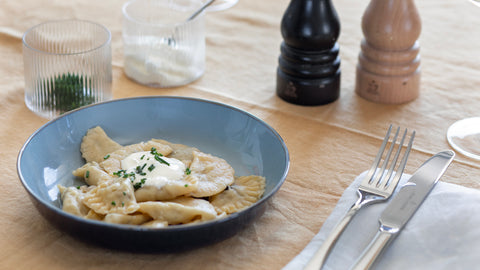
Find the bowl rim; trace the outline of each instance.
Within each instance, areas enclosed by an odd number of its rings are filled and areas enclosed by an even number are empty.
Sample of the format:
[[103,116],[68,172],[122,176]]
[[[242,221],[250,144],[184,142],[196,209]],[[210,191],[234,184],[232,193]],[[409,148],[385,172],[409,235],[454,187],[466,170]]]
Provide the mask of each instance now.
[[[18,153],[16,165],[17,174],[23,186],[32,198],[33,197],[38,202],[52,211],[67,218],[71,218],[77,222],[83,223],[94,226],[98,226],[120,230],[128,230],[136,232],[148,231],[155,232],[179,232],[193,228],[200,229],[217,224],[228,222],[241,216],[243,212],[256,206],[264,203],[277,193],[285,181],[290,168],[290,158],[288,149],[283,139],[277,131],[260,118],[248,112],[228,104],[210,100],[198,98],[178,96],[141,96],[139,97],[134,97],[114,99],[84,106],[65,113],[51,120],[44,124],[28,137]],[[136,225],[119,224],[109,223],[102,221],[87,219],[65,212],[61,209],[45,201],[33,191],[27,183],[22,173],[21,161],[26,148],[31,142],[35,136],[50,125],[61,119],[77,112],[109,103],[124,102],[140,100],[146,99],[165,99],[188,100],[203,103],[207,103],[233,110],[245,115],[260,123],[270,131],[277,139],[280,143],[285,153],[285,168],[278,182],[266,196],[262,196],[259,200],[250,206],[240,211],[219,219],[212,220],[191,224],[186,224],[179,226],[170,226],[162,228],[158,228],[144,227]]]

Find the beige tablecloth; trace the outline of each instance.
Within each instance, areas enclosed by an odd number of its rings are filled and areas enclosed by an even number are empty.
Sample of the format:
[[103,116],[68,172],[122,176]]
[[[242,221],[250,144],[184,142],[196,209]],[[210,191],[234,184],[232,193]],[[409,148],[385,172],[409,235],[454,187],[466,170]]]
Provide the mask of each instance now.
[[[229,10],[207,14],[207,68],[203,77],[188,86],[169,89],[154,89],[139,85],[126,78],[123,72],[123,47],[121,37],[121,7],[124,1],[107,0],[103,1],[83,0],[62,1],[40,0],[19,0],[0,2],[0,163],[2,170],[0,191],[0,269],[278,269],[282,268],[304,248],[318,231],[335,206],[342,193],[355,177],[370,166],[387,126],[391,123],[417,130],[417,137],[405,172],[411,173],[432,154],[450,148],[445,137],[448,126],[460,118],[480,115],[480,27],[480,10],[467,1],[435,0],[415,1],[422,19],[421,49],[422,65],[421,97],[405,105],[380,105],[362,99],[354,93],[356,64],[362,35],[360,21],[368,1],[333,0],[340,18],[342,28],[339,40],[342,63],[341,98],[337,101],[326,106],[302,107],[286,103],[275,95],[275,85],[277,62],[281,40],[280,21],[289,2],[285,0],[242,0]],[[134,254],[109,250],[82,243],[54,228],[40,216],[30,201],[16,174],[16,158],[19,150],[30,134],[47,122],[27,109],[23,102],[24,86],[21,36],[29,27],[48,20],[74,18],[96,21],[104,25],[112,32],[114,98],[148,95],[173,95],[197,97],[223,102],[248,111],[262,119],[276,129],[286,142],[291,156],[291,169],[284,185],[268,204],[266,214],[237,235],[218,244],[179,254]],[[480,188],[480,162],[459,155],[441,180],[473,188]]]

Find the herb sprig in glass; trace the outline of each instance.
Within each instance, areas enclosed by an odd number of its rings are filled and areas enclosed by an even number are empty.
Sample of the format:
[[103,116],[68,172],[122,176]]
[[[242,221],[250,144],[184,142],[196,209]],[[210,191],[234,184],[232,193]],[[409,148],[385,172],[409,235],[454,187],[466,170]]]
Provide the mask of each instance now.
[[[52,110],[56,110],[62,113],[87,105],[94,103],[96,99],[92,92],[88,88],[92,86],[92,82],[91,78],[85,76],[68,73],[66,74],[59,75],[51,79],[43,80],[44,97],[51,97],[44,100],[43,106]],[[45,93],[49,91],[52,93]]]

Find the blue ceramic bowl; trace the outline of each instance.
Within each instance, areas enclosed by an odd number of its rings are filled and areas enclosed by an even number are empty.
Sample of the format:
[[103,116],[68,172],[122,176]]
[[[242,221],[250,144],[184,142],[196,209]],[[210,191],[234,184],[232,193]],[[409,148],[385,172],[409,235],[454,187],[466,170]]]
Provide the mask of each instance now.
[[[120,99],[97,104],[75,110],[49,122],[36,131],[26,142],[18,154],[17,169],[19,177],[35,206],[46,219],[59,228],[80,239],[111,248],[135,251],[176,251],[190,249],[214,243],[232,236],[262,214],[265,210],[267,200],[278,191],[285,179],[289,168],[289,154],[285,144],[277,132],[260,119],[246,112],[223,104],[199,99],[176,97],[141,97],[137,98]],[[164,228],[147,228],[125,225],[111,224],[77,217],[61,210],[57,185],[74,186],[82,183],[72,175],[72,171],[85,163],[80,152],[80,143],[87,130],[99,124],[111,138],[123,145],[136,143],[154,138],[160,138],[173,142],[197,147],[204,152],[224,158],[232,165],[237,175],[263,175],[266,179],[266,189],[262,198],[251,207],[222,219],[193,225],[187,225]]]

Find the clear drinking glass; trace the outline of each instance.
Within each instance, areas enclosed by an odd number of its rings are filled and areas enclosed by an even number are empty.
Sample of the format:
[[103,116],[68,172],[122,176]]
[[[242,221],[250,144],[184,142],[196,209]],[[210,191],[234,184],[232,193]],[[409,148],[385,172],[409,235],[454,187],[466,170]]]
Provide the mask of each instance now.
[[[462,154],[471,158],[480,160],[480,117],[472,117],[457,121],[448,128],[447,133],[447,139],[450,145],[457,151]],[[469,0],[474,4],[480,7],[480,0]]]
[[451,146],[457,151],[462,154],[471,158],[478,159],[480,160],[480,117],[473,117],[460,120],[456,122],[450,126],[447,132],[447,139]]
[[219,11],[227,9],[235,5],[238,1],[239,0],[216,0],[211,4],[207,10],[210,11]]
[[25,102],[28,108],[40,116],[51,119],[63,113],[82,106],[106,100],[110,100],[112,96],[111,86],[112,82],[111,51],[111,33],[103,26],[93,22],[77,20],[60,20],[47,22],[33,27],[26,31],[23,37],[23,48],[25,83]]
[[122,32],[124,45],[124,71],[127,76],[139,83],[153,87],[173,87],[187,84],[197,79],[203,75],[205,67],[205,38],[204,11],[191,20],[186,20],[189,16],[202,6],[202,2],[193,0],[133,0],[123,5],[123,28]]

